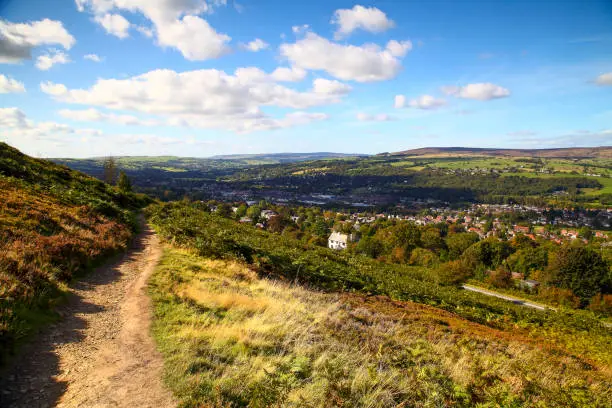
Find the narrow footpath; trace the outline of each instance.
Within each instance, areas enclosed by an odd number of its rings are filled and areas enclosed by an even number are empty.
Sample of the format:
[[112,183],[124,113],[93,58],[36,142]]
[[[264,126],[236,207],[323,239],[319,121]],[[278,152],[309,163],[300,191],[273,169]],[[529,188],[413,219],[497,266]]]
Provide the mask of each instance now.
[[136,237],[130,250],[116,262],[97,269],[73,285],[68,302],[59,309],[62,319],[21,350],[20,354],[3,373],[0,383],[0,407],[6,407],[174,407],[176,403],[171,394],[162,384],[162,357],[157,351],[150,335],[151,315],[151,303],[146,291],[147,281],[161,257],[162,250],[157,237],[146,225],[143,232]]

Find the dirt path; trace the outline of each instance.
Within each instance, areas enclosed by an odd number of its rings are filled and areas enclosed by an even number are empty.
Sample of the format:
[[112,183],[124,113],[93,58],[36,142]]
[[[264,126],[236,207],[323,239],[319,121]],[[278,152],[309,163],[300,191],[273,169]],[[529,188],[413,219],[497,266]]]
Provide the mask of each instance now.
[[176,405],[169,391],[164,388],[161,381],[162,371],[162,360],[149,333],[151,318],[150,300],[146,293],[146,283],[161,255],[161,249],[157,237],[147,228],[135,240],[132,248],[118,261],[111,265],[100,268],[77,283],[71,290],[70,301],[59,310],[65,318],[42,334],[22,352],[0,383],[0,407],[171,407]]

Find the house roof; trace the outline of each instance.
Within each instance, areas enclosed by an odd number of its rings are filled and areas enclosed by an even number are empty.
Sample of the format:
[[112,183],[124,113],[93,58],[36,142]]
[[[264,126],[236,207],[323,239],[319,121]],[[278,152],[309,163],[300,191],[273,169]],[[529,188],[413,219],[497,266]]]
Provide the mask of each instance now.
[[349,238],[347,234],[345,234],[338,232],[331,232],[333,233],[329,236],[328,240],[338,241],[346,244],[347,243]]

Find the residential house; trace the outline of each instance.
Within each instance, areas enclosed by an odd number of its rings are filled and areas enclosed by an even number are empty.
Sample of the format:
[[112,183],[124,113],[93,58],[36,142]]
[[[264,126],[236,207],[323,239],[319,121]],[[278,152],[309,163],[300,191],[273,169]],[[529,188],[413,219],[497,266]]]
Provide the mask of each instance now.
[[328,247],[332,249],[342,250],[346,249],[347,245],[352,239],[352,235],[350,235],[338,232],[332,232],[328,239]]

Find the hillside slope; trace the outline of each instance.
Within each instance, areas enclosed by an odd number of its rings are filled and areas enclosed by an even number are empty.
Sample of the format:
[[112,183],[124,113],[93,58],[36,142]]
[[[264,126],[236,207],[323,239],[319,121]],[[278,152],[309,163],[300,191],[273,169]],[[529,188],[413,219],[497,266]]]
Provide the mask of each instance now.
[[487,148],[451,147],[431,147],[407,150],[398,152],[390,153],[390,155],[397,156],[434,156],[438,155],[461,156],[475,155],[480,156],[498,156],[521,157],[565,158],[612,158],[612,147],[606,146],[601,147],[585,148],[567,148],[545,149],[509,149]]
[[145,197],[129,193],[121,193],[116,189],[86,175],[46,161],[31,158],[4,143],[0,143],[0,363],[3,355],[12,350],[16,342],[31,333],[36,326],[52,317],[51,310],[60,297],[64,284],[77,274],[88,269],[103,257],[125,248],[131,236],[134,225],[134,211],[149,201]]

